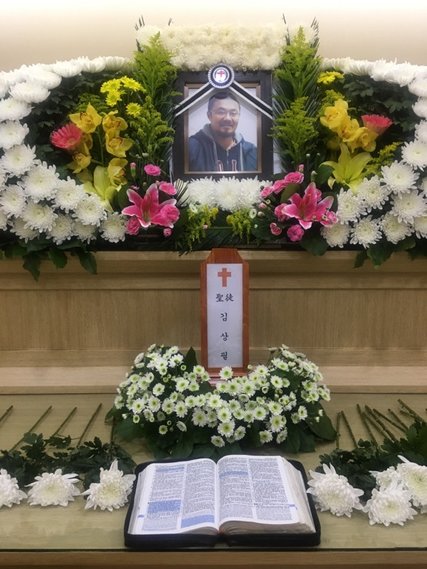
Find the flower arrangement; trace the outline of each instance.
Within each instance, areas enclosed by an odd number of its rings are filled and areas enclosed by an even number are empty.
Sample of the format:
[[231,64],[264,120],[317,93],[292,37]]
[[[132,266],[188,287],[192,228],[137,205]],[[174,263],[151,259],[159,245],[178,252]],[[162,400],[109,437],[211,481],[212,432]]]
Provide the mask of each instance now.
[[[326,60],[318,57],[318,24],[289,31],[284,24],[243,30],[240,35],[227,26],[193,28],[173,26],[158,30],[141,24],[137,31],[138,49],[132,61],[121,58],[80,59],[48,65],[25,66],[0,75],[0,249],[6,257],[23,257],[25,266],[37,279],[41,261],[47,258],[62,268],[70,255],[76,255],[87,270],[97,271],[93,251],[108,248],[159,248],[182,251],[225,245],[279,246],[296,245],[319,256],[329,249],[344,248],[359,249],[356,266],[368,259],[378,266],[396,251],[407,250],[411,256],[426,254],[427,226],[426,176],[427,156],[426,67],[380,61]],[[204,70],[221,60],[241,70],[252,69],[272,70],[274,87],[272,133],[281,167],[272,180],[203,179],[186,182],[174,179],[170,161],[174,130],[175,79],[180,69]]]
[[[401,413],[406,417],[410,417],[414,422],[409,426],[390,408],[386,414],[366,406],[364,411],[358,406],[359,415],[370,436],[370,440],[356,440],[344,413],[338,414],[338,419],[342,417],[356,446],[352,450],[336,449],[330,454],[320,456],[321,464],[315,471],[310,471],[309,488],[308,492],[312,494],[317,508],[335,515],[351,517],[354,510],[367,514],[370,525],[381,524],[387,526],[391,524],[403,525],[416,515],[427,513],[427,454],[425,446],[427,424],[424,419],[399,399]],[[376,440],[372,427],[385,436],[382,445]],[[339,419],[337,427],[339,441]],[[396,436],[396,432],[400,433],[400,437]]]
[[329,392],[316,365],[306,359],[303,354],[293,353],[285,345],[273,352],[268,364],[251,367],[245,376],[235,376],[231,367],[222,368],[219,375],[222,381],[212,384],[206,370],[195,362],[193,350],[185,356],[174,346],[170,347],[153,345],[136,357],[133,368],[118,388],[114,406],[108,415],[115,421],[115,434],[127,438],[142,437],[155,457],[185,458],[191,456],[211,456],[271,445],[288,452],[313,451],[316,439],[334,440],[335,432],[322,407],[322,401],[329,401]]

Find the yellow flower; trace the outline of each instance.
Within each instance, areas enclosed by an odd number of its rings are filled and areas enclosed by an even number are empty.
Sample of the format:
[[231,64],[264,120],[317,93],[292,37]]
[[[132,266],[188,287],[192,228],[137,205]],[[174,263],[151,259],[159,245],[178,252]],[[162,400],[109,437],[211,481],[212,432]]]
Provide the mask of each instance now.
[[128,126],[127,122],[123,118],[116,116],[116,111],[113,111],[104,116],[102,122],[103,128],[106,133],[110,133],[111,138],[114,134],[118,134],[120,131],[127,130]]
[[106,98],[106,102],[108,106],[113,107],[121,100],[121,95],[119,91],[111,91],[107,94]]
[[362,152],[352,157],[348,148],[345,144],[340,144],[341,152],[337,162],[333,161],[327,161],[322,164],[333,167],[332,175],[334,177],[327,182],[331,188],[335,180],[340,184],[344,184],[350,187],[357,186],[363,179],[366,166],[371,159],[371,155],[366,152]]
[[82,132],[87,133],[93,133],[96,129],[99,124],[101,124],[102,118],[97,112],[95,108],[89,103],[85,112],[75,113],[69,115],[70,120],[79,127]]
[[119,91],[120,89],[120,79],[113,79],[106,81],[101,85],[100,92],[103,93],[108,93],[111,91]]
[[126,76],[124,76],[119,79],[124,87],[132,91],[142,91],[144,90],[141,84],[135,80]]
[[91,155],[80,152],[73,153],[73,161],[66,166],[71,169],[72,169],[73,173],[78,173],[85,169],[90,165],[91,161]]
[[120,158],[114,158],[110,160],[107,168],[108,176],[111,183],[116,186],[123,183],[125,180],[124,173],[125,175],[124,169],[128,163],[127,160]]
[[344,78],[344,75],[342,73],[334,71],[325,71],[327,72],[322,72],[319,76],[317,80],[317,83],[327,85],[333,83],[335,80]]
[[360,148],[367,152],[371,152],[375,150],[376,144],[376,139],[379,134],[365,127],[359,127],[349,136],[345,138],[343,137],[344,142],[349,146],[350,150],[354,152],[356,149]]
[[338,132],[346,122],[349,119],[347,111],[348,111],[348,106],[347,102],[342,99],[335,100],[334,106],[327,106],[324,110],[324,115],[320,117],[321,124],[325,126],[334,132]]
[[107,168],[102,166],[96,166],[93,175],[93,179],[86,179],[90,176],[85,176],[86,180],[83,185],[85,192],[98,195],[107,207],[111,210],[111,203],[114,197],[120,189],[121,185],[116,185],[111,182]]
[[122,158],[126,157],[126,152],[130,149],[133,144],[132,140],[128,138],[117,136],[110,137],[107,132],[106,141],[106,148],[108,152],[114,156]]
[[126,107],[126,113],[131,117],[137,117],[141,115],[142,107],[140,104],[136,103],[129,103]]

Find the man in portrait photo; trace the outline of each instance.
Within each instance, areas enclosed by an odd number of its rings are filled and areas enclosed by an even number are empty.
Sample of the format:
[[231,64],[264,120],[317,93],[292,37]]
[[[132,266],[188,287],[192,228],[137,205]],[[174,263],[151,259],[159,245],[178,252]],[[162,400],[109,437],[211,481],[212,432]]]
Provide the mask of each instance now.
[[208,102],[207,115],[209,122],[201,129],[189,138],[188,142],[189,172],[232,172],[257,171],[257,147],[252,143],[246,140],[237,131],[241,111],[238,99],[229,90],[223,90],[213,93]]

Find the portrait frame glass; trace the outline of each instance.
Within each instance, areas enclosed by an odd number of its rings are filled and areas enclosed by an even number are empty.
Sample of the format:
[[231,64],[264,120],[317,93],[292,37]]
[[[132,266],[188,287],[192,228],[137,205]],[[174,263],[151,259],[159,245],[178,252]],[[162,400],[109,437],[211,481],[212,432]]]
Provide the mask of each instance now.
[[[271,115],[264,110],[271,108],[272,97],[271,78],[271,73],[267,71],[235,72],[233,85],[226,89],[216,89],[209,84],[208,77],[208,72],[181,72],[177,79],[176,88],[180,95],[177,99],[176,113],[174,122],[175,134],[172,152],[171,167],[173,178],[187,180],[209,177],[215,178],[226,176],[231,176],[237,178],[248,178],[269,179],[273,172],[273,139],[271,135],[272,120]],[[209,98],[215,93],[221,91],[228,91],[238,100],[240,108],[240,115],[236,132],[248,143],[255,146],[251,151],[256,153],[256,167],[249,169],[194,169],[190,168],[189,143],[189,138],[209,123],[207,112]]]

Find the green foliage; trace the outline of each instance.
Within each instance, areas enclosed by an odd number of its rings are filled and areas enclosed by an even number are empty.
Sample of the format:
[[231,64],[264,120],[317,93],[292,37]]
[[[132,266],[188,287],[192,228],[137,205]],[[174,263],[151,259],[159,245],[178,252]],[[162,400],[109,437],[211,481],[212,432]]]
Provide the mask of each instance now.
[[310,116],[307,106],[308,97],[300,97],[289,103],[289,108],[283,111],[281,115],[277,117],[272,132],[278,142],[281,149],[281,156],[282,162],[286,165],[285,169],[289,170],[300,164],[305,164],[308,155],[312,153],[316,148],[316,144],[318,137],[318,132],[316,128],[317,121],[317,117]]
[[233,234],[237,236],[242,240],[249,242],[250,240],[253,220],[250,216],[250,210],[239,210],[227,216],[226,222],[231,225]]
[[177,247],[190,251],[194,248],[197,243],[203,240],[206,236],[206,230],[212,225],[218,214],[218,210],[215,208],[210,208],[207,206],[202,206],[196,209],[189,208],[183,212],[179,221],[178,229],[181,229],[179,240],[177,243]]
[[19,450],[0,450],[0,467],[6,470],[17,479],[18,485],[22,487],[32,482],[36,476],[49,472],[53,472],[58,469],[62,469],[63,473],[70,473],[75,472],[83,482],[84,488],[88,488],[91,482],[99,481],[99,468],[108,469],[113,461],[117,458],[119,468],[126,473],[132,473],[136,464],[124,449],[114,442],[104,443],[97,437],[92,441],[88,441],[79,446],[72,446],[70,437],[54,435],[45,439],[42,434],[26,433],[23,438],[22,445]]

